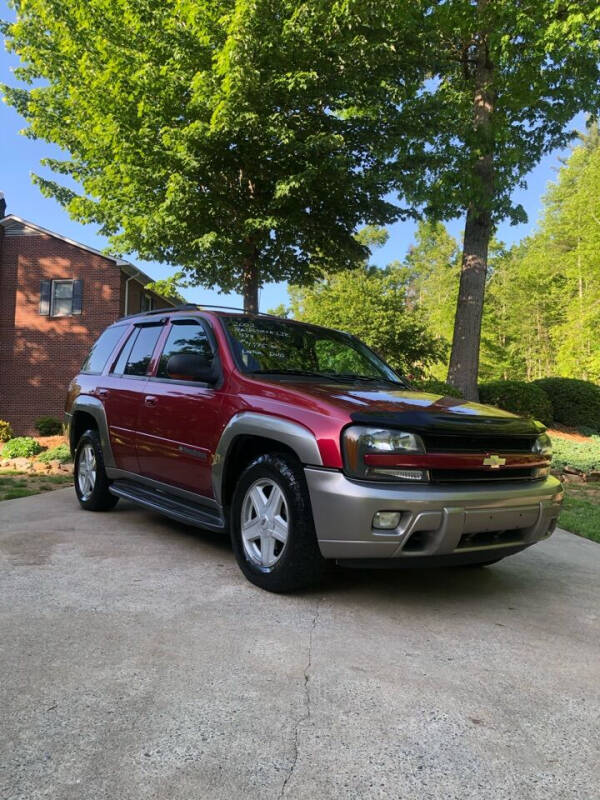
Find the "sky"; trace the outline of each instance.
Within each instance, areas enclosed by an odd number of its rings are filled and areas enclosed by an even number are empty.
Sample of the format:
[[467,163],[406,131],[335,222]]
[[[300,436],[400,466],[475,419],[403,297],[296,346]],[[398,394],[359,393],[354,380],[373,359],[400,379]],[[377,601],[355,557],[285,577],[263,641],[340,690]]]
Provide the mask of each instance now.
[[[0,103],[0,191],[4,192],[7,204],[7,213],[13,213],[67,237],[101,250],[107,246],[107,240],[97,234],[95,226],[80,224],[70,219],[67,213],[57,201],[43,197],[31,180],[31,172],[51,177],[50,171],[40,166],[40,159],[50,156],[59,157],[61,152],[54,146],[42,141],[31,140],[18,133],[25,126],[22,119],[10,106]],[[517,242],[532,231],[541,211],[542,197],[549,182],[555,180],[561,157],[565,157],[569,151],[554,151],[545,157],[527,177],[527,188],[515,191],[514,200],[522,204],[528,216],[528,223],[512,226],[507,221],[499,226],[497,237],[507,245]],[[382,266],[394,260],[402,260],[413,242],[416,225],[415,221],[403,221],[388,227],[389,239],[385,246],[373,252],[372,263]],[[205,304],[242,306],[242,297],[234,294],[227,295],[200,287],[186,288],[183,293],[188,301]],[[265,311],[288,301],[286,284],[266,284],[260,292],[260,310]],[[135,253],[125,257],[155,279],[168,277],[175,268],[155,262],[145,262],[135,258]],[[11,71],[17,64],[17,59],[2,47],[0,51],[0,83],[17,85]],[[461,238],[464,220],[458,219],[447,222],[448,231],[457,239]],[[0,0],[0,19],[12,19],[14,15],[4,0]],[[585,120],[582,113],[573,120],[572,126],[582,131],[585,127]]]

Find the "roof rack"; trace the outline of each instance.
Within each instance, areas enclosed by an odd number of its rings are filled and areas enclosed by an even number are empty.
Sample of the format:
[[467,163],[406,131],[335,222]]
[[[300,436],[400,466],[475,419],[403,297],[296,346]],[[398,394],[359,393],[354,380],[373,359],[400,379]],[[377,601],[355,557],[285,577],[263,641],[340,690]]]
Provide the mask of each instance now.
[[253,314],[245,311],[241,308],[227,306],[187,303],[174,306],[163,307],[146,311],[140,311],[123,317],[120,319],[128,319],[134,317],[170,313],[178,311],[187,311],[194,310],[198,311],[207,310],[222,310],[233,311],[254,316],[260,316],[280,319],[283,318],[277,315],[260,312]]

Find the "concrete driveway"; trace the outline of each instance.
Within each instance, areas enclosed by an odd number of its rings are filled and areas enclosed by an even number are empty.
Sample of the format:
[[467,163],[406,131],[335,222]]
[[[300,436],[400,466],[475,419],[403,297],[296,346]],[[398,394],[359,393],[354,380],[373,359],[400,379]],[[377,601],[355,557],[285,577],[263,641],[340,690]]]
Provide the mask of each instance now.
[[434,798],[481,799],[596,798],[600,796],[599,726],[600,652],[600,546],[564,532],[489,569],[400,572],[340,571],[321,589],[291,597],[266,594],[244,581],[225,538],[187,528],[121,502],[113,512],[99,515],[80,511],[71,489],[0,504],[1,695],[0,798],[78,800],[281,798]]

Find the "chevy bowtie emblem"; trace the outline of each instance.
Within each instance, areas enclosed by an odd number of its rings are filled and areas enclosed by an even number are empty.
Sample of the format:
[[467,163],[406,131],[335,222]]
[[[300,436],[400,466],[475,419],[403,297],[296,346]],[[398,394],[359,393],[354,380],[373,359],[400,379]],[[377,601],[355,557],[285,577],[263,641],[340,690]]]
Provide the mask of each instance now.
[[492,469],[496,469],[506,464],[506,459],[501,457],[497,455],[490,455],[483,460],[483,465],[491,467]]

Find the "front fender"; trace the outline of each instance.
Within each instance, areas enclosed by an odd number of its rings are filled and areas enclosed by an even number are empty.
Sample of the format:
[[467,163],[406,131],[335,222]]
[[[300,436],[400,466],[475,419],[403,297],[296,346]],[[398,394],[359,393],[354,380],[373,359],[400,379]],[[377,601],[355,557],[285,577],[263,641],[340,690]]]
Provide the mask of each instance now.
[[323,462],[316,438],[309,429],[297,423],[271,415],[254,412],[240,412],[231,418],[221,436],[213,458],[212,469],[212,480],[214,496],[218,503],[222,504],[223,484],[226,462],[229,451],[234,440],[241,435],[262,437],[272,439],[282,443],[293,451],[304,466],[322,466]]

